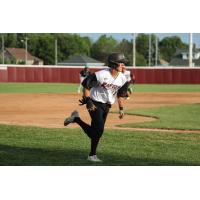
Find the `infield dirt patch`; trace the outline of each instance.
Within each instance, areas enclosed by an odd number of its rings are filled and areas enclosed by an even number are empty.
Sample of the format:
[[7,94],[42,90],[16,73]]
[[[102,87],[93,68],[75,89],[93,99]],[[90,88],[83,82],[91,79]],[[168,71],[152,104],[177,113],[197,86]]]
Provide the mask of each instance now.
[[[81,99],[81,95],[75,94],[0,94],[0,124],[11,124],[27,126],[34,126],[52,128],[64,128],[63,123],[64,119],[70,115],[73,110],[78,110],[81,118],[85,121],[89,123],[90,122],[90,118],[85,106],[79,106],[78,100]],[[199,103],[200,99],[200,93],[134,93],[130,99],[124,102],[125,111],[130,109],[134,110],[135,109],[157,107],[169,105],[170,106],[180,104],[184,104]],[[121,121],[118,117],[118,114],[109,113],[106,125],[107,128],[114,128],[116,125],[123,124],[150,121],[155,120],[154,118],[126,115]],[[119,109],[116,102],[111,109],[111,111],[115,111]],[[70,124],[69,128],[79,127],[75,124]]]

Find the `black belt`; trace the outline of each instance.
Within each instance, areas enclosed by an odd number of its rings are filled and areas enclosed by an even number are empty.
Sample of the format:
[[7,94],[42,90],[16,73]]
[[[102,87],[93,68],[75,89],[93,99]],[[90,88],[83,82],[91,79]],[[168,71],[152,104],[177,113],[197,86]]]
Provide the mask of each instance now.
[[103,103],[98,101],[92,100],[93,102],[97,104],[104,105],[107,107],[111,108],[111,104],[107,103]]

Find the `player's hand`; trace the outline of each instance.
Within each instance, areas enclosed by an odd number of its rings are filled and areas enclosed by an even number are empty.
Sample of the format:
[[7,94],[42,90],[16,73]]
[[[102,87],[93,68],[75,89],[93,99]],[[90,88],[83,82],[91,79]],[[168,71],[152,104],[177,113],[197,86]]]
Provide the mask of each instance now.
[[121,120],[124,116],[124,111],[123,110],[119,110],[119,117]]
[[90,98],[88,99],[87,100],[86,107],[88,110],[89,111],[95,111],[96,109],[96,107]]
[[79,100],[80,104],[79,105],[81,106],[87,103],[87,97],[83,96],[82,99]]
[[87,97],[83,96],[82,99],[79,100],[80,104],[79,105],[81,106],[85,104],[86,104],[86,108],[90,111],[92,111],[96,110],[96,107],[93,103],[90,97]]

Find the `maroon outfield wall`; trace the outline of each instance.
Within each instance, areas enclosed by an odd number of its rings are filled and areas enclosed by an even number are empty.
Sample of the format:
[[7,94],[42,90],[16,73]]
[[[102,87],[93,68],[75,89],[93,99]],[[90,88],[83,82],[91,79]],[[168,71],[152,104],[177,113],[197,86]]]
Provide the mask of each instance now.
[[[82,67],[76,66],[78,67],[56,66],[34,66],[14,65],[10,65],[6,66],[0,65],[0,82],[44,82],[49,83],[47,82],[56,83],[79,83],[79,73]],[[128,69],[133,72],[136,78],[136,83],[147,84],[200,84],[200,68],[196,67],[194,68],[182,67],[133,67]],[[102,68],[91,68],[91,71],[94,72]]]

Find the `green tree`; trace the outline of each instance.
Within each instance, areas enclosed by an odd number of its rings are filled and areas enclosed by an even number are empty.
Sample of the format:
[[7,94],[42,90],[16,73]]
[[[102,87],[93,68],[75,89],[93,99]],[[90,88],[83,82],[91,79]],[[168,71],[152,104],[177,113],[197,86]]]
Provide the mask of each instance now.
[[[35,56],[36,56],[44,60],[44,64],[50,64],[50,65],[55,63],[54,55],[55,50],[54,45],[54,37],[50,34],[46,34],[47,33],[43,34],[39,34],[38,37],[37,42],[35,46]],[[32,42],[31,40],[30,43]]]
[[[155,64],[152,62],[154,62],[156,41],[156,35],[154,34],[148,35],[150,34],[145,34],[141,33],[143,34],[138,34],[136,38],[136,47],[138,54],[139,57],[143,64],[144,62],[143,57],[146,61],[145,62],[147,64],[149,60],[149,38],[151,35],[151,64]],[[140,65],[139,62],[138,64]],[[136,61],[137,63],[137,60]]]
[[149,36],[146,34],[138,34],[136,38],[136,48],[138,53],[144,56],[145,59],[148,60],[149,48]]
[[17,34],[11,33],[6,33],[8,34],[4,34],[4,44],[5,48],[8,47],[16,47],[17,45]]
[[136,53],[136,66],[147,66],[147,62],[144,56],[141,54],[137,52]]
[[[26,36],[28,38],[27,34],[28,35],[29,34],[23,33],[17,33],[16,35],[15,33],[17,41],[15,46],[13,47],[20,48],[25,48],[25,42]],[[26,46],[29,47],[29,45]]]
[[188,45],[182,42],[182,41],[178,36],[174,36],[172,37],[166,37],[162,39],[159,43],[160,55],[161,58],[169,62],[170,62],[171,59],[175,53],[177,49],[183,49],[188,48]]
[[[33,55],[39,57],[37,54],[37,49],[39,41],[39,37],[40,38],[42,34],[34,33],[30,33],[26,34],[26,35],[28,39],[27,44],[28,44],[27,48],[28,46],[28,52],[29,52]],[[24,35],[23,40],[25,40],[25,36]],[[24,45],[23,48],[25,47]]]
[[[148,60],[148,56],[150,55],[146,54],[147,58],[145,58],[145,53],[147,50],[147,54],[149,50],[149,36],[147,35],[140,35],[138,39],[138,43],[136,44],[136,62],[136,66],[147,66]],[[133,40],[130,41],[123,39],[117,46],[116,50],[125,54],[125,55],[128,60],[127,66],[133,66]],[[153,51],[155,48],[155,37],[156,36],[152,35],[152,54],[154,53]],[[145,45],[139,45],[139,44],[145,44],[145,40],[146,41],[146,48],[147,49],[143,48]],[[140,40],[142,42],[140,43],[139,42]],[[138,46],[137,45],[138,44]]]
[[55,63],[55,39],[57,39],[58,45],[58,61],[61,61],[66,59],[73,55],[79,54],[83,54],[90,55],[90,52],[92,44],[89,38],[87,37],[82,38],[79,34],[71,34],[61,33],[57,34],[51,33],[17,33],[15,34],[4,34],[5,40],[5,46],[8,47],[12,47],[25,48],[25,43],[21,42],[27,37],[28,39],[27,44],[28,50],[31,54],[44,60],[44,64],[50,64],[50,65]]
[[116,50],[117,42],[112,36],[107,37],[106,35],[102,35],[93,45],[91,51],[91,53],[92,57],[98,60],[106,63],[107,62],[107,58],[110,53],[115,51]]
[[92,40],[88,37],[82,37],[82,38],[85,43],[85,46],[86,44],[89,51],[88,54],[89,57],[91,54],[91,50],[93,43],[92,45]]
[[132,42],[125,39],[123,39],[116,47],[116,52],[119,52],[124,53],[125,57],[127,58],[128,62],[126,65],[128,66],[132,66],[133,64],[132,59],[133,61],[133,47]]
[[[16,64],[16,59],[12,58],[10,59],[4,58],[4,65],[5,64]],[[1,54],[0,56],[0,64],[2,64],[3,63],[3,59]]]
[[89,38],[83,38],[79,36],[81,35],[75,34],[56,34],[55,33],[54,38],[57,39],[58,45],[58,61],[62,61],[67,59],[71,56],[79,54],[88,55],[90,55],[91,44],[89,40]]

